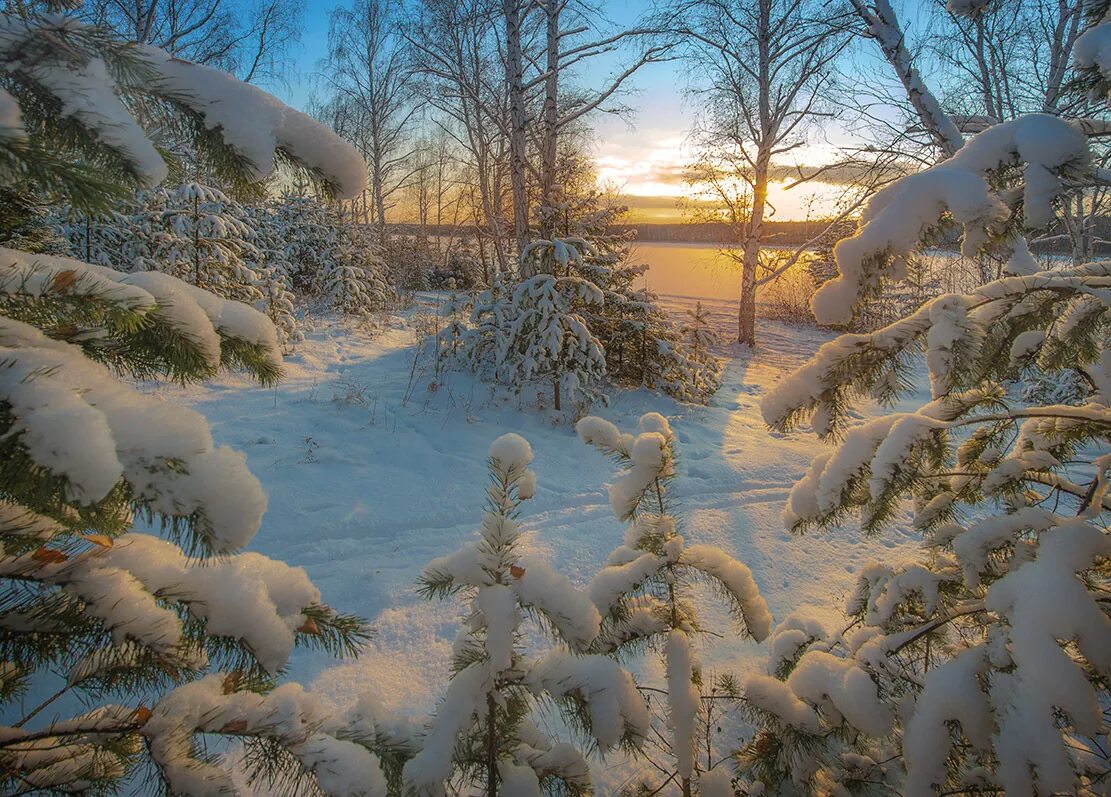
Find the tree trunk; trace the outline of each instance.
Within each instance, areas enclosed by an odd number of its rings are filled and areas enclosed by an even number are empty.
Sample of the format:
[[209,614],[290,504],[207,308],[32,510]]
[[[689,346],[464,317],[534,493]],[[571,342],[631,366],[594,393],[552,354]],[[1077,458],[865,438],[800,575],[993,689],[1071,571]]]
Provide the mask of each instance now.
[[878,3],[875,12],[869,9],[863,0],[851,0],[858,15],[869,27],[869,32],[879,45],[886,59],[893,68],[904,88],[906,95],[921,123],[945,158],[949,157],[963,146],[963,137],[953,121],[944,113],[933,94],[929,92],[917,69],[913,65],[912,57],[906,46],[903,34],[894,11],[888,2]]
[[738,316],[738,343],[752,347],[756,345],[755,328],[757,275],[762,238],[762,227],[768,192],[768,173],[770,165],[770,152],[765,152],[763,147],[757,156],[753,187],[752,208],[743,247],[741,289]]
[[559,51],[560,44],[559,29],[559,10],[561,0],[548,0],[544,5],[546,21],[546,45],[547,55],[544,104],[543,109],[543,134],[540,179],[542,212],[540,220],[540,238],[548,240],[553,239],[555,221],[554,210],[557,200],[555,196],[558,129],[558,107]]
[[561,402],[560,383],[558,377],[553,378],[553,388],[554,408],[557,412],[561,410]]
[[199,287],[203,287],[201,268],[200,237],[199,224],[199,198],[194,194],[193,205],[194,245],[194,256],[195,284]]
[[[502,8],[505,19],[506,57],[506,80],[509,94],[510,112],[510,167],[515,237],[518,258],[528,243],[529,231],[529,216],[526,177],[526,123],[523,82],[523,58],[521,46],[521,32],[522,14],[520,0],[502,0]],[[534,276],[531,265],[521,263],[521,270],[524,277]]]
[[496,706],[492,693],[487,693],[487,708],[488,712],[487,725],[487,797],[497,797],[498,778],[497,763],[496,712]]

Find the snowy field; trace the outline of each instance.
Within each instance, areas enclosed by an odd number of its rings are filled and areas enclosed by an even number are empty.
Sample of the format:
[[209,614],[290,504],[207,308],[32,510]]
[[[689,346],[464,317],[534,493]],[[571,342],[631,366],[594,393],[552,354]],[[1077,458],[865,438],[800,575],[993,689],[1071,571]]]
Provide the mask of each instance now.
[[[451,645],[459,617],[457,605],[426,602],[414,592],[417,573],[432,558],[453,551],[474,532],[481,512],[486,474],[485,453],[493,439],[509,430],[524,435],[533,445],[539,488],[523,513],[533,548],[576,584],[584,586],[622,536],[621,526],[612,516],[605,487],[612,474],[612,463],[577,439],[570,423],[546,409],[493,400],[487,387],[460,373],[443,374],[430,391],[431,364],[415,360],[415,331],[407,319],[396,319],[372,336],[337,324],[321,323],[287,361],[285,380],[275,389],[265,389],[236,377],[185,389],[164,385],[152,388],[169,400],[187,402],[208,416],[217,440],[247,452],[250,467],[269,492],[269,512],[251,548],[306,569],[331,606],[369,618],[378,634],[359,660],[340,662],[309,652],[295,655],[290,674],[343,706],[364,690],[375,690],[390,707],[415,715],[430,711],[447,680]],[[798,539],[783,530],[779,517],[788,490],[823,445],[809,434],[769,434],[759,415],[759,400],[766,389],[810,355],[827,336],[817,330],[764,322],[758,330],[762,346],[755,356],[732,350],[722,387],[709,407],[688,406],[643,390],[616,392],[608,406],[596,405],[593,412],[631,430],[642,413],[653,409],[668,416],[679,440],[680,475],[675,485],[687,541],[718,545],[750,565],[777,621],[799,608],[817,608],[833,628],[840,620],[836,611],[864,563],[879,556],[892,563],[917,552],[913,537],[891,534],[869,540],[853,529]],[[764,653],[758,645],[729,636],[703,640],[703,666],[717,672],[763,670]],[[730,628],[727,614],[711,599],[701,613],[709,629]],[[727,340],[734,306],[724,302],[709,305]],[[651,655],[633,671],[653,681],[657,663]],[[670,300],[677,313],[687,300]]]

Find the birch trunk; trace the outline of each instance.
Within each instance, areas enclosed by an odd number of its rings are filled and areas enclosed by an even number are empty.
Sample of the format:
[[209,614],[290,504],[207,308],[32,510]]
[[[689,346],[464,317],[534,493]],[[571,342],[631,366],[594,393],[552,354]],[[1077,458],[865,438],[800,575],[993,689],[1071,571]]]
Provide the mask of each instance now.
[[[527,157],[526,122],[524,99],[523,59],[521,39],[522,10],[519,0],[502,0],[502,8],[505,20],[506,58],[506,78],[510,109],[510,171],[514,224],[514,234],[518,257],[527,245],[529,236],[529,215],[526,180]],[[521,263],[522,277],[533,276],[531,267]]]
[[557,149],[557,141],[559,129],[558,106],[559,55],[560,39],[559,34],[560,0],[548,0],[544,6],[546,22],[546,49],[547,53],[544,102],[543,107],[543,129],[540,178],[541,186],[541,203],[545,212],[541,213],[539,234],[542,239],[550,240],[554,235],[554,219]]

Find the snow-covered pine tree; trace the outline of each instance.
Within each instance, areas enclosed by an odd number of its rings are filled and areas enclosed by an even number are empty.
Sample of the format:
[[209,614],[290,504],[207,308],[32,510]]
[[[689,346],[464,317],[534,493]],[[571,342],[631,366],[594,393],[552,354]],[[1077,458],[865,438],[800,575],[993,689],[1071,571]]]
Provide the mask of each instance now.
[[382,275],[384,270],[379,247],[372,230],[367,226],[357,224],[346,218],[338,209],[328,208],[327,218],[335,227],[335,245],[320,278],[324,295],[332,309],[346,315],[364,318],[385,307],[388,301],[389,289]]
[[276,214],[267,205],[249,205],[244,208],[254,233],[253,244],[253,260],[248,264],[257,277],[256,285],[262,297],[256,302],[256,307],[265,313],[274,325],[280,342],[286,351],[305,339],[296,312],[296,300],[291,287],[290,274],[291,267],[287,257],[286,243],[282,236],[283,230]]
[[457,362],[462,354],[462,346],[470,331],[464,321],[471,309],[471,298],[468,294],[458,292],[451,280],[448,296],[438,311],[443,323],[436,337],[438,363]]
[[715,359],[696,356],[686,348],[680,332],[660,307],[658,297],[643,284],[648,266],[632,262],[630,254],[631,234],[612,232],[627,208],[606,200],[594,188],[574,195],[558,191],[555,198],[563,199],[556,207],[540,207],[540,213],[550,215],[554,221],[552,225],[562,235],[565,247],[538,247],[533,251],[535,273],[577,275],[594,284],[603,292],[603,304],[583,306],[579,311],[605,352],[608,377],[616,382],[662,390],[684,401],[705,403],[721,383]]
[[494,275],[488,288],[475,294],[471,300],[469,326],[462,332],[457,350],[457,360],[489,381],[507,383],[512,381],[513,367],[506,350],[510,342],[509,331],[512,323],[514,307],[512,303],[513,287],[505,273],[499,272]]
[[[557,277],[547,272],[517,284],[513,294],[509,337],[504,350],[504,364],[513,369],[512,384],[519,390],[531,381],[546,381],[551,385],[554,409],[561,412],[563,399],[592,398],[596,393],[595,387],[607,372],[604,351],[579,312],[581,307],[603,304],[602,292],[593,283],[576,276]],[[575,249],[570,243],[558,240],[533,242],[522,255],[522,259],[532,256],[536,249],[550,247],[557,259]]]
[[[637,435],[621,432],[614,424],[592,415],[580,420],[575,427],[580,438],[620,464],[620,478],[609,487],[611,508],[618,520],[627,525],[624,542],[614,550],[589,586],[589,595],[603,619],[595,651],[616,656],[632,646],[648,644],[662,648],[666,678],[667,725],[673,763],[666,766],[666,776],[676,779],[682,796],[712,793],[703,782],[709,767],[698,759],[698,749],[705,749],[707,739],[700,739],[702,703],[700,691],[701,675],[691,638],[704,631],[688,587],[693,582],[708,583],[728,606],[741,633],[761,642],[769,633],[772,618],[748,567],[714,546],[685,544],[670,498],[670,486],[676,474],[675,437],[667,420],[656,412],[641,416]],[[708,778],[715,784],[722,775],[716,772]]]
[[[649,713],[630,676],[609,657],[586,653],[598,635],[600,616],[589,598],[541,561],[529,558],[522,550],[518,513],[521,502],[534,496],[536,482],[529,443],[517,434],[506,434],[494,441],[489,452],[490,483],[487,489],[487,505],[476,540],[451,555],[432,561],[421,574],[422,590],[426,595],[464,600],[469,612],[454,645],[453,674],[449,687],[421,741],[421,750],[404,765],[406,794],[444,796],[448,785],[465,793],[480,793],[489,797],[539,797],[546,793],[585,794],[590,792],[589,770],[582,751],[538,728],[534,711],[541,700],[556,704],[572,728],[577,728],[603,752],[619,746],[636,748],[648,733]],[[534,659],[521,644],[526,617],[538,619],[540,628],[558,640],[551,650]]]
[[[336,719],[294,683],[269,691],[295,645],[352,651],[367,634],[361,621],[328,608],[302,571],[253,553],[238,554],[258,528],[267,500],[241,454],[214,444],[203,416],[142,394],[118,376],[196,381],[223,367],[241,367],[266,383],[278,378],[281,360],[273,327],[259,312],[159,273],[125,273],[65,258],[5,249],[0,257],[0,550],[0,695],[12,724],[0,729],[0,784],[6,793],[117,793],[133,774],[177,794],[232,793],[232,780],[199,740],[203,735],[236,738],[246,746],[250,777],[346,796],[386,793],[376,750],[393,745],[367,710]],[[177,109],[217,168],[247,181],[270,173],[276,152],[320,172],[326,184],[350,194],[360,191],[365,172],[356,152],[318,123],[224,74],[175,59],[155,49],[130,47],[62,15],[35,15],[23,7],[0,14],[0,183],[70,203],[81,212],[101,211],[134,188],[150,188],[166,174],[165,163],[118,96],[142,90],[145,101]],[[162,536],[133,531],[135,518],[162,530]]]
[[711,325],[709,314],[699,300],[694,309],[685,310],[685,318],[679,325],[683,346],[676,347],[673,357],[682,366],[672,377],[672,386],[669,392],[680,399],[700,403],[706,402],[720,387],[723,369],[721,360],[715,355],[714,350],[721,341]]
[[140,259],[148,268],[164,272],[225,298],[254,304],[263,298],[258,286],[260,278],[251,266],[259,259],[255,247],[256,232],[245,209],[216,188],[191,182],[172,188],[157,188],[140,193],[140,207],[132,219],[133,228],[147,232],[141,245],[146,255]]
[[338,242],[338,221],[325,204],[314,197],[299,193],[288,193],[272,204],[272,209],[286,247],[286,258],[290,265],[290,277],[293,288],[300,296],[318,297],[324,294],[323,276],[330,272],[335,261]]
[[[783,520],[794,530],[831,526],[856,513],[869,533],[902,521],[906,498],[927,549],[919,563],[868,566],[848,607],[848,631],[828,635],[815,623],[795,620],[776,631],[770,675],[752,678],[745,695],[763,730],[743,752],[752,778],[779,794],[861,791],[873,784],[913,797],[991,792],[1022,795],[1104,794],[1111,772],[1106,736],[1111,647],[1107,565],[1111,544],[1106,523],[1111,407],[1108,292],[1111,262],[1037,272],[1020,235],[1052,221],[1055,201],[1073,185],[1092,180],[1085,133],[1098,132],[1098,123],[1034,115],[989,127],[939,165],[899,180],[872,199],[855,234],[836,246],[839,276],[819,289],[812,306],[820,323],[844,323],[885,278],[900,277],[907,257],[941,225],[961,223],[968,255],[987,247],[1010,252],[1010,275],[965,295],[939,295],[908,316],[874,333],[841,335],[767,395],[761,408],[768,425],[786,432],[807,418],[819,436],[844,436],[836,450],[818,457],[791,493]],[[924,349],[933,400],[911,412],[895,412],[850,426],[853,406],[867,397],[890,403],[907,393],[909,361]],[[1078,372],[1090,387],[1082,406],[1031,403],[1019,386],[1030,362],[1049,373]]]
[[[52,207],[52,224],[57,233],[67,244],[66,250],[58,253],[74,257],[84,262],[121,270],[129,270],[135,267],[132,254],[135,231],[131,225],[132,216],[126,204],[123,210],[112,209],[97,213],[85,212],[69,206]],[[30,252],[26,247],[13,247]]]

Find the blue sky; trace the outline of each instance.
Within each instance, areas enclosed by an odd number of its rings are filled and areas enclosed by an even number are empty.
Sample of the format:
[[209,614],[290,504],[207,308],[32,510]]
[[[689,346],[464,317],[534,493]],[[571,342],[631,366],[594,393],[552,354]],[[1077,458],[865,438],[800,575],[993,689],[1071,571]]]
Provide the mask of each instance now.
[[[617,184],[629,193],[638,195],[671,196],[684,192],[684,187],[665,176],[686,161],[689,154],[685,141],[696,114],[684,94],[689,82],[683,65],[677,61],[650,65],[642,69],[626,84],[630,89],[623,102],[636,111],[631,117],[621,118],[597,114],[593,119],[594,134],[593,151],[601,179]],[[328,14],[337,2],[306,3],[302,35],[289,85],[270,88],[294,106],[304,108],[312,95],[319,60],[327,53]],[[604,3],[605,12],[615,27],[629,27],[652,6],[645,0],[614,0]],[[918,23],[931,0],[907,0],[898,5],[903,22],[912,26]],[[805,213],[806,197],[782,195],[778,204],[785,217],[797,217]],[[830,149],[815,141],[815,146],[801,154],[807,163],[828,161]],[[591,68],[597,75],[618,65],[620,55],[606,62],[601,60]],[[875,57],[870,48],[862,47],[857,58]]]
[[[681,137],[691,123],[681,89],[685,84],[679,67],[669,62],[643,68],[628,84],[633,92],[626,97],[626,104],[639,109],[631,125],[625,120],[599,115],[594,119],[597,132],[596,153],[602,156],[623,151],[635,143],[639,153],[649,141],[671,141]],[[304,24],[293,70],[287,86],[271,86],[271,90],[296,107],[305,109],[315,88],[318,62],[327,52],[328,14],[338,3],[308,3],[304,15]],[[615,0],[605,4],[606,13],[615,26],[630,26],[651,4],[640,0]],[[616,66],[618,59],[612,59],[608,66]]]

